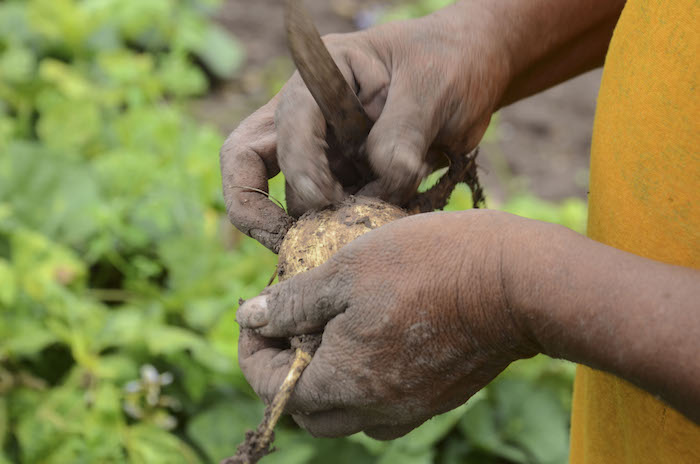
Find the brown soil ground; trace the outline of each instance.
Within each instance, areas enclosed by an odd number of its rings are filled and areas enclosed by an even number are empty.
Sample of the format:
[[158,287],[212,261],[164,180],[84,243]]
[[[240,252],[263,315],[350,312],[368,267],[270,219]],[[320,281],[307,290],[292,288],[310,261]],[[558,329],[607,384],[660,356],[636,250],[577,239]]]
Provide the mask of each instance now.
[[[499,123],[493,137],[483,142],[479,164],[484,169],[480,174],[488,197],[503,199],[511,192],[526,189],[545,199],[555,200],[571,196],[585,198],[587,190],[590,142],[595,103],[601,75],[599,69],[503,109],[499,115]],[[217,18],[244,44],[247,51],[246,63],[236,80],[218,85],[216,90],[197,104],[195,110],[201,119],[216,124],[224,133],[228,133],[245,117],[268,100],[271,91],[284,82],[294,69],[287,52],[282,16],[282,2],[278,0],[227,0]],[[357,28],[352,15],[358,11],[366,11],[392,2],[377,0],[304,0],[321,33],[353,31]]]

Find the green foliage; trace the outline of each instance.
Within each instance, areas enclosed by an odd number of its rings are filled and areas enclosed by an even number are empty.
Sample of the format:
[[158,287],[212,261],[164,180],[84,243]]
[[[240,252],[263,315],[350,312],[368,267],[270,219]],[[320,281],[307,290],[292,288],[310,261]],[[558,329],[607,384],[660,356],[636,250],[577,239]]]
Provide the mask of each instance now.
[[[215,129],[197,123],[183,110],[189,99],[208,91],[209,76],[224,78],[235,72],[242,58],[242,48],[208,17],[218,2],[213,0],[11,0],[0,3],[0,368],[0,462],[47,463],[194,463],[215,462],[232,453],[246,430],[256,425],[263,409],[238,369],[235,315],[238,298],[257,295],[272,274],[277,258],[254,241],[243,237],[228,225],[221,196],[217,153],[224,139]],[[404,438],[385,444],[360,435],[343,440],[313,439],[286,419],[277,433],[278,452],[265,459],[269,463],[441,462],[446,463],[513,461],[546,463],[564,462],[572,367],[543,357],[514,364],[501,378],[460,408],[433,419]],[[586,213],[581,204],[548,205],[524,196],[504,206],[510,210],[579,228]],[[468,191],[459,190],[449,207],[460,210],[471,205]],[[283,178],[272,182],[272,195],[283,199]]]
[[[236,404],[243,408],[257,405],[238,369],[233,318],[238,298],[257,294],[275,267],[275,256],[232,231],[225,218],[216,156],[223,139],[215,129],[197,124],[182,109],[189,98],[207,91],[208,76],[230,77],[243,56],[239,45],[207,17],[217,2],[164,0],[145,2],[138,0],[37,0],[0,2],[0,318],[0,427],[1,461],[42,462],[207,462],[207,455],[190,425],[207,409]],[[249,425],[249,417],[235,414],[227,419],[241,429]],[[150,383],[157,368],[171,374],[155,374],[163,385]]]
[[434,11],[455,3],[455,0],[415,0],[413,1],[403,2],[389,9],[384,13],[380,19],[381,22],[386,22],[390,21],[403,20],[424,16]]

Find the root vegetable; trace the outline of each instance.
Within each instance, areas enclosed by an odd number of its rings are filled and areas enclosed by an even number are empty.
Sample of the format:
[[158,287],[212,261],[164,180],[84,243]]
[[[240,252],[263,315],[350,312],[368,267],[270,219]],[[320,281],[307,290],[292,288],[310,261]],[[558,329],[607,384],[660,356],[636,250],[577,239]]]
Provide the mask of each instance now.
[[350,197],[341,203],[320,211],[307,213],[288,231],[280,247],[278,266],[278,276],[281,281],[322,264],[343,246],[367,232],[399,218],[405,217],[409,214],[400,208],[377,199],[362,197]]
[[[455,186],[461,182],[467,183],[472,192],[473,207],[477,208],[484,203],[482,189],[478,179],[475,162],[478,150],[462,156],[450,156],[450,169],[433,188],[419,195],[403,209],[374,198],[360,197],[351,197],[340,203],[320,211],[311,211],[302,216],[287,233],[280,247],[277,272],[280,282],[324,263],[342,247],[363,234],[390,222],[415,213],[432,211],[443,208]],[[253,464],[274,450],[270,446],[274,436],[273,430],[290,397],[297,382],[321,342],[321,333],[291,338],[291,345],[295,350],[295,357],[288,373],[273,401],[266,407],[263,420],[256,430],[247,432],[245,441],[240,445],[233,457],[223,460],[220,464]]]

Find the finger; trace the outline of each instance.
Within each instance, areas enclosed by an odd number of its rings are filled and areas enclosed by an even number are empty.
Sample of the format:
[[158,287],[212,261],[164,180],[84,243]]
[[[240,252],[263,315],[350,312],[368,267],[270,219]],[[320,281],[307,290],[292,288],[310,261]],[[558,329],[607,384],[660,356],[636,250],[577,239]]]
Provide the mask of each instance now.
[[[249,329],[242,329],[239,338],[239,363],[244,375],[253,389],[266,404],[270,403],[278,392],[293,363],[295,355],[295,350],[290,350],[285,339],[274,339],[262,336]],[[338,407],[336,382],[330,373],[325,355],[317,352],[309,365],[303,372],[294,389],[286,407],[287,412],[309,414],[332,409]]]
[[342,270],[331,260],[316,268],[293,277],[266,289],[261,295],[248,300],[239,307],[236,317],[239,324],[244,328],[255,329],[261,335],[268,337],[285,337],[318,332],[323,329],[327,322],[347,308],[349,299],[350,275],[347,269]]
[[426,154],[437,132],[432,112],[427,104],[416,98],[415,91],[410,91],[397,83],[390,88],[383,111],[369,134],[366,148],[371,167],[379,179],[377,184],[381,191],[381,197],[396,204],[403,204],[416,190],[428,171],[428,167],[425,161]]
[[294,191],[293,197],[298,204],[290,205],[291,210],[302,211],[324,207],[343,198],[343,189],[331,173],[326,153],[326,123],[317,104],[297,73],[293,77],[280,95],[280,101],[275,114],[275,123],[278,137],[277,154],[279,165],[289,185]]
[[308,431],[312,436],[322,438],[333,438],[347,436],[362,431],[366,425],[366,419],[360,415],[349,412],[344,409],[334,409],[310,414],[293,414],[292,417],[298,425]]
[[292,219],[262,192],[268,192],[268,179],[280,172],[275,158],[277,140],[273,119],[276,100],[272,100],[240,124],[227,139],[221,150],[220,156],[223,190],[229,219],[240,231],[257,240],[272,251],[277,252],[281,242],[292,223]]
[[255,392],[266,404],[270,403],[286,376],[293,361],[294,354],[293,350],[285,349],[280,346],[280,341],[263,337],[248,329],[244,329],[240,331],[239,342],[239,364],[244,375]]

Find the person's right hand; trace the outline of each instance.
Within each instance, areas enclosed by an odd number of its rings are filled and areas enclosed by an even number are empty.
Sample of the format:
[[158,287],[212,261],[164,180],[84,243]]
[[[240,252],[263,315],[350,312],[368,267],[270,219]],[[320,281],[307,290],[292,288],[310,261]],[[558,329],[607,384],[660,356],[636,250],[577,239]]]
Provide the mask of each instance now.
[[369,232],[343,247],[324,264],[265,289],[261,294],[241,304],[236,316],[241,328],[238,353],[241,369],[254,391],[269,405],[287,374],[296,352],[283,341],[296,335],[322,333],[322,342],[299,380],[285,409],[297,422],[315,436],[338,437],[363,431],[373,438],[392,439],[405,434],[433,416],[457,407],[488,383],[513,360],[534,355],[538,350],[527,329],[527,314],[512,302],[508,273],[523,266],[518,261],[521,242],[532,243],[541,229],[550,230],[546,225],[501,212],[485,210],[422,214],[400,219]]
[[[478,144],[508,82],[509,69],[499,32],[488,10],[483,7],[464,13],[468,5],[459,4],[421,19],[389,24],[355,33],[325,36],[324,41],[343,74],[355,90],[367,113],[375,123],[366,143],[366,153],[375,181],[366,191],[400,205],[414,195],[420,182],[436,165],[438,152],[467,153]],[[326,124],[320,110],[299,75],[295,73],[278,95],[240,124],[228,138],[221,150],[221,164],[224,194],[230,219],[237,228],[276,252],[293,220],[260,191],[267,191],[267,180],[282,170],[287,180],[287,205],[291,216],[298,216],[307,210],[325,206],[357,191],[357,176],[338,155],[326,152]]]

